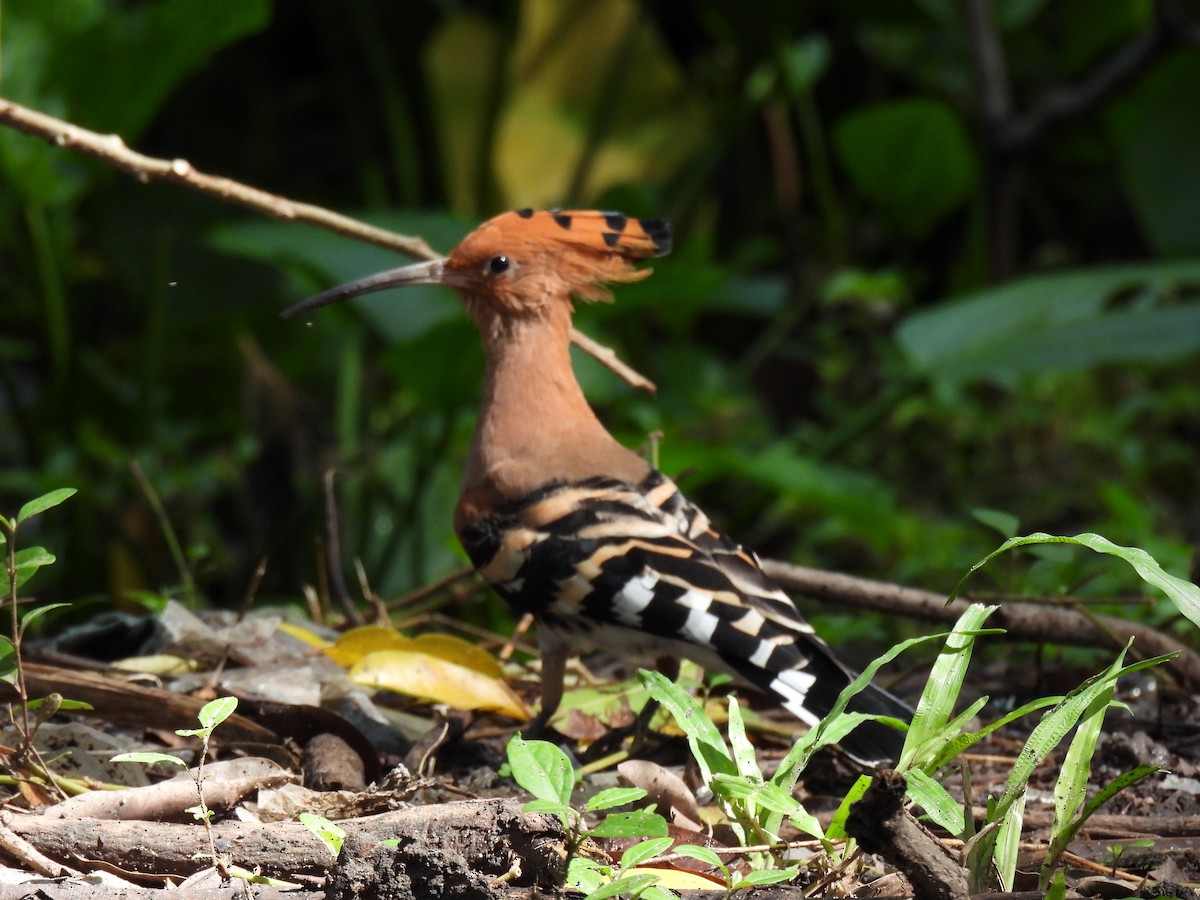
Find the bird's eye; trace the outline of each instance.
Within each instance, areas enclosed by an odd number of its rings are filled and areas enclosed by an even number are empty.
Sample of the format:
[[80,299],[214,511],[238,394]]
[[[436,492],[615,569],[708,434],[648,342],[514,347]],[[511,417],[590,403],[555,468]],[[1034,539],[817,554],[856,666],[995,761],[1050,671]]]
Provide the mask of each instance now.
[[498,255],[491,258],[487,265],[487,269],[490,274],[496,275],[501,274],[509,270],[511,263],[510,259],[505,255]]

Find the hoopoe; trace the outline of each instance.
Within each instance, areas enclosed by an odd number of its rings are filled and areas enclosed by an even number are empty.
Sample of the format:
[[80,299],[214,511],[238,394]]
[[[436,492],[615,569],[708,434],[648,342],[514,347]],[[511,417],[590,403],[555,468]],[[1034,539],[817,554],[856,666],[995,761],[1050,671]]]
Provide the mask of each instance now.
[[[467,236],[447,257],[383,272],[331,289],[285,311],[285,318],[368,292],[409,285],[444,285],[457,289],[480,332],[487,363],[483,398],[454,516],[455,532],[478,572],[517,612],[535,615],[542,659],[542,696],[537,725],[544,725],[561,702],[566,657],[592,645],[623,659],[652,661],[668,656],[689,658],[775,696],[784,708],[811,726],[817,723],[852,677],[783,591],[764,574],[756,557],[711,525],[709,520],[666,476],[614,439],[596,417],[573,373],[569,351],[573,299],[611,300],[606,284],[639,280],[650,273],[632,263],[670,252],[671,234],[668,222],[594,211],[521,210],[493,217]],[[844,751],[863,762],[897,759],[902,745],[901,732],[874,721],[864,723],[841,741]],[[908,719],[912,710],[889,693],[872,685],[850,702],[849,710]]]

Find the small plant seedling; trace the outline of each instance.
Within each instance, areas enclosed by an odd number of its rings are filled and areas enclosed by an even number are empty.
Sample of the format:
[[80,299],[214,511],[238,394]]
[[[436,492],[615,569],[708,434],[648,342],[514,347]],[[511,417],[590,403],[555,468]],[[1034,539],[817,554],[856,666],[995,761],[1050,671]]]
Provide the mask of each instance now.
[[179,757],[161,752],[139,751],[119,754],[111,758],[111,762],[131,762],[151,765],[164,764],[178,766],[188,771],[197,789],[198,805],[185,810],[204,824],[209,844],[210,860],[224,879],[231,876],[228,861],[217,855],[211,823],[212,812],[207,806],[203,793],[204,765],[207,758],[210,738],[215,728],[227,719],[236,709],[238,701],[236,697],[221,697],[213,700],[203,706],[196,715],[201,727],[193,729],[178,729],[175,734],[186,737],[198,737],[202,740],[198,763],[193,770]]
[[[632,869],[671,846],[666,820],[651,809],[607,814],[594,828],[588,828],[583,815],[569,804],[578,775],[566,754],[554,744],[543,741],[526,741],[518,732],[507,745],[507,758],[514,781],[536,798],[522,808],[528,812],[540,812],[556,816],[562,824],[567,837],[568,865],[567,882],[586,893],[586,900],[600,900],[620,894],[655,900],[666,900],[676,895],[656,885],[657,876],[647,873],[632,873]],[[644,837],[652,838],[628,848],[615,868],[578,854],[584,842],[593,837],[619,838]],[[599,812],[636,802],[646,796],[645,789],[616,787],[600,791],[587,801],[584,812]]]
[[[87,704],[64,699],[58,695],[31,702],[26,689],[22,656],[24,637],[31,624],[49,612],[70,605],[64,603],[46,604],[20,615],[18,591],[41,567],[55,563],[55,557],[40,546],[17,550],[17,537],[22,525],[65,501],[76,493],[75,488],[62,488],[43,495],[24,504],[14,518],[0,516],[0,546],[4,547],[4,566],[0,576],[0,588],[9,605],[11,639],[0,635],[0,679],[15,687],[21,716],[15,724],[21,737],[18,758],[32,757],[47,783],[56,784],[55,780],[33,746],[33,741],[39,727],[59,709],[88,708]],[[39,708],[38,716],[31,725],[30,712]]]

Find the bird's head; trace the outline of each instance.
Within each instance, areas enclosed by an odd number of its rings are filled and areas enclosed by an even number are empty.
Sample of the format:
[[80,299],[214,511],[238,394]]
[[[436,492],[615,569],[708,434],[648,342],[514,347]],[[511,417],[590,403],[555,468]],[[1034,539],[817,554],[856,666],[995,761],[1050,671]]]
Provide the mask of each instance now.
[[569,305],[572,297],[593,301],[612,299],[605,284],[638,280],[649,274],[649,270],[634,268],[634,261],[665,255],[671,248],[670,226],[664,219],[636,219],[616,213],[593,211],[533,211],[528,209],[505,213],[488,220],[464,238],[447,257],[393,269],[336,287],[285,310],[284,317],[291,317],[339,300],[394,287],[437,284],[453,287],[463,295],[469,314],[480,324],[493,319],[534,316],[557,303]]

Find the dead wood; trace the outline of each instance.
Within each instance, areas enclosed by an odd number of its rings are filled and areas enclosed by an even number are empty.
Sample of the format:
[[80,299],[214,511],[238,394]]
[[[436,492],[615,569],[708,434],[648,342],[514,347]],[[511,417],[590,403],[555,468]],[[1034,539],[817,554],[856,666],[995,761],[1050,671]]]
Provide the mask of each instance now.
[[[1179,655],[1165,666],[1187,691],[1200,691],[1200,654],[1170,636],[1147,626],[1116,617],[1096,614],[1086,615],[1073,609],[1025,602],[1005,601],[987,622],[988,626],[1005,628],[1008,637],[1053,644],[1118,649],[1129,636],[1135,637],[1134,651],[1146,656],[1174,653]],[[972,600],[959,599],[947,605],[945,595],[914,588],[794,565],[776,560],[763,559],[763,570],[781,586],[825,603],[869,609],[937,622],[954,623]]]
[[[27,662],[23,665],[27,690],[31,696],[44,696],[56,692],[74,700],[85,701],[93,707],[89,714],[111,722],[125,722],[148,728],[174,729],[195,727],[196,717],[205,701],[164,689],[147,687],[83,672]],[[236,712],[223,722],[213,739],[218,743],[247,742],[277,743],[277,737],[273,732]]]
[[[194,772],[154,784],[111,791],[96,790],[75,796],[46,809],[43,814],[49,818],[76,819],[80,818],[189,822],[195,821],[187,809],[198,803]],[[204,794],[206,805],[218,815],[232,808],[252,793],[262,789],[278,788],[298,781],[297,776],[264,759],[237,759],[209,764],[205,769]]]
[[904,807],[905,781],[896,772],[879,772],[861,800],[854,804],[846,823],[846,831],[868,852],[877,854],[900,871],[913,887],[917,900],[968,900],[967,872],[949,857],[940,843],[920,825]]
[[[430,806],[413,807],[338,823],[346,832],[379,840],[396,839],[404,847],[434,847],[460,855],[473,870],[499,877],[509,870],[513,860],[521,860],[522,876],[513,879],[513,885],[551,885],[561,883],[566,858],[562,825],[552,816],[522,813],[518,802],[506,800],[454,801]],[[204,830],[198,825],[88,819],[56,819],[49,816],[13,815],[9,827],[45,855],[84,870],[94,860],[140,874],[189,874],[204,868],[205,862],[192,857],[208,850]],[[217,848],[234,863],[276,877],[325,874],[333,862],[324,844],[300,823],[265,824],[228,821],[214,825]]]

